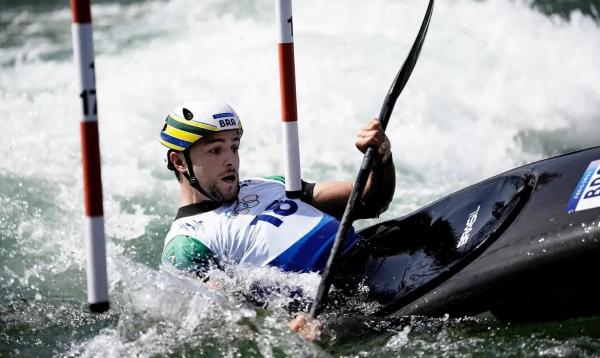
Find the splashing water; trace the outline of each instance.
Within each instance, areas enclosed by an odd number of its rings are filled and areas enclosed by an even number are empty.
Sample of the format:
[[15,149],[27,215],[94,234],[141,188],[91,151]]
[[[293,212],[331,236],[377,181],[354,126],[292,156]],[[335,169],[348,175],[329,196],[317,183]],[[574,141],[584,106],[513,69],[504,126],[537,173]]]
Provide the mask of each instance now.
[[[241,177],[282,173],[279,125],[279,98],[274,5],[271,1],[235,2],[226,0],[96,2],[93,7],[97,84],[111,302],[111,312],[99,316],[85,310],[85,282],[77,83],[71,48],[70,13],[63,2],[44,1],[30,6],[5,0],[0,15],[0,120],[2,157],[0,170],[0,355],[153,356],[195,356],[462,355],[591,356],[600,353],[599,320],[592,318],[565,323],[513,326],[483,319],[421,319],[407,316],[396,321],[355,318],[374,310],[370,303],[349,299],[350,311],[340,308],[323,317],[332,334],[329,343],[311,344],[287,330],[290,304],[301,310],[318,286],[318,275],[283,273],[271,268],[230,267],[224,272],[214,272],[223,288],[210,289],[191,278],[158,269],[163,238],[177,207],[177,187],[164,162],[165,151],[156,140],[165,115],[180,102],[194,97],[215,98],[231,103],[243,119],[246,132],[241,150]],[[595,2],[579,1],[580,7],[555,15],[553,2],[531,2],[500,0],[438,0],[419,62],[395,109],[388,130],[397,166],[396,196],[390,208],[379,220],[398,217],[464,186],[525,163],[562,152],[597,144],[595,125],[600,113],[600,30]],[[362,158],[353,143],[357,131],[377,113],[392,79],[408,52],[425,10],[425,2],[392,0],[308,2],[294,2],[297,90],[303,176],[306,180],[352,179]],[[357,222],[361,228],[374,221]]]

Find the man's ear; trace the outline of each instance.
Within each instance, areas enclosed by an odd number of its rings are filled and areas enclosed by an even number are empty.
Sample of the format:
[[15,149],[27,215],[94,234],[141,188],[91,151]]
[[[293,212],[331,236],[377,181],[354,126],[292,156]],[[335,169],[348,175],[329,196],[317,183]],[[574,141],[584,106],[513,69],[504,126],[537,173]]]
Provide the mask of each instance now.
[[182,152],[172,151],[169,154],[168,158],[172,164],[175,169],[176,170],[180,173],[186,173],[187,169],[185,163]]

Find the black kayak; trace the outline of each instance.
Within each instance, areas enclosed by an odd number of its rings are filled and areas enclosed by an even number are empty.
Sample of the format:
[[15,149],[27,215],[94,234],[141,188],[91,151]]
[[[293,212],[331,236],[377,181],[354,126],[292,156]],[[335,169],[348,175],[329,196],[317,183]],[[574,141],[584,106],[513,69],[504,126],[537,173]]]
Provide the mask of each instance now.
[[404,217],[377,224],[359,232],[364,238],[343,264],[336,281],[361,282],[369,288],[369,296],[381,305],[376,316],[418,315],[431,316],[471,316],[490,313],[499,319],[520,320],[552,320],[600,314],[600,146],[547,159],[509,171],[459,191]]

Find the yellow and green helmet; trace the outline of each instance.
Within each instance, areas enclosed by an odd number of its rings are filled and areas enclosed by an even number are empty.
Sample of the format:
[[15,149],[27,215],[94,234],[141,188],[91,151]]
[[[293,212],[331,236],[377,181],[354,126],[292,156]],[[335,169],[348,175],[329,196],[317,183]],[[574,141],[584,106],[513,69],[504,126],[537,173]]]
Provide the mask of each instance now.
[[168,115],[160,135],[160,142],[167,147],[176,151],[183,151],[187,149],[194,143],[203,137],[216,132],[235,129],[239,130],[241,135],[243,131],[241,122],[238,116],[231,106],[225,103],[212,103],[201,101],[191,101],[177,107]]

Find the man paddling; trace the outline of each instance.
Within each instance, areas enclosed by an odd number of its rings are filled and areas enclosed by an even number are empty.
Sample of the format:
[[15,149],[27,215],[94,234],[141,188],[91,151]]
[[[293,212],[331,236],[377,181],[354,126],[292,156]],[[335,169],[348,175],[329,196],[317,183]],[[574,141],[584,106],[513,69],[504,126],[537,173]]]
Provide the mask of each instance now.
[[[302,182],[302,196],[296,199],[286,198],[284,178],[276,176],[239,179],[240,158],[238,151],[243,132],[239,117],[229,105],[196,101],[184,104],[173,110],[167,117],[160,135],[160,142],[167,147],[167,167],[174,172],[180,187],[179,210],[165,240],[161,263],[203,277],[211,267],[219,267],[223,263],[246,263],[258,266],[275,266],[285,271],[300,272],[321,272],[325,266],[339,223],[352,188],[352,183],[343,181],[314,183]],[[369,147],[376,149],[375,163],[356,212],[356,218],[376,217],[387,209],[395,190],[395,173],[389,141],[378,120],[373,119],[357,134],[356,147],[363,153]],[[359,238],[352,230],[346,240],[345,251],[353,246]]]

